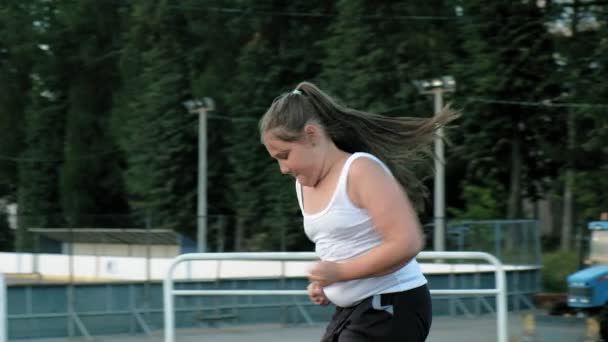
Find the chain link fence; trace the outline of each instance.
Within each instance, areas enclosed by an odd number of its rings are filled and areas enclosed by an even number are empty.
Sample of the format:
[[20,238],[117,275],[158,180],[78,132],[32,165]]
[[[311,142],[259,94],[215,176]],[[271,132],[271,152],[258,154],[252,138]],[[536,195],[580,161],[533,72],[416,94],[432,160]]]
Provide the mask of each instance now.
[[[135,214],[131,215],[80,215],[76,220],[62,215],[10,215],[11,228],[6,239],[14,239],[13,243],[0,245],[0,251],[9,251],[21,253],[62,253],[61,247],[58,247],[57,240],[49,237],[49,230],[67,230],[60,241],[66,244],[82,237],[78,231],[88,228],[90,235],[86,240],[90,243],[107,244],[110,233],[96,234],[95,231],[107,231],[114,230],[118,233],[125,230],[141,231],[141,239],[137,242],[144,245],[148,238],[146,231],[153,237],[156,230],[172,230],[179,236],[180,252],[196,252],[197,230],[197,219],[195,215],[182,221],[190,222],[190,225],[183,226],[168,222],[162,222],[153,214]],[[210,252],[284,251],[311,251],[314,247],[304,234],[302,227],[302,220],[299,215],[292,218],[266,216],[264,218],[217,214],[206,217],[206,250]],[[69,225],[70,221],[78,221],[78,225]],[[118,239],[109,239],[118,243]]]
[[[534,220],[473,220],[469,221],[448,221],[445,239],[446,251],[477,251],[486,252],[494,255],[505,264],[520,265],[540,265],[542,259],[540,230],[538,221]],[[429,250],[434,245],[433,236],[433,224],[424,225],[427,239],[426,245]]]
[[[38,217],[31,215],[23,215],[11,218],[12,223],[20,228],[14,229],[11,235],[15,237],[14,250],[4,250],[20,253],[85,253],[84,244],[89,246],[88,255],[95,249],[98,253],[112,251],[121,256],[145,256],[144,251],[151,246],[173,246],[163,254],[159,252],[160,247],[153,247],[153,255],[174,256],[178,254],[197,251],[197,237],[196,216],[191,217],[192,227],[175,227],[157,221],[153,214],[139,214],[137,215],[94,215],[84,216],[90,224],[76,227],[65,227],[66,218]],[[540,264],[542,243],[539,222],[535,220],[472,220],[468,221],[448,221],[445,239],[446,251],[483,251],[498,256],[504,263],[521,264]],[[301,217],[295,217],[290,221],[280,218],[267,217],[261,221],[254,218],[229,215],[208,215],[206,233],[207,252],[283,251],[313,251],[314,247],[304,234]],[[433,250],[433,223],[423,225],[426,237],[426,250]],[[23,224],[18,222],[64,222],[56,225],[34,225],[23,228]],[[586,247],[587,243],[583,235],[577,240],[581,247]],[[99,248],[100,245],[122,245],[121,248]],[[79,248],[67,248],[79,243]]]
[[[66,268],[67,276],[72,279],[75,267],[70,260],[72,256],[86,256],[105,259],[101,267],[97,261],[95,275],[121,273],[113,269],[123,261],[112,261],[111,258],[138,258],[143,261],[141,268],[147,270],[144,279],[148,279],[153,271],[149,265],[157,259],[170,259],[180,254],[197,252],[196,228],[179,230],[158,223],[152,215],[107,215],[90,217],[96,226],[80,227],[41,226],[18,230],[15,235],[30,244],[17,244],[18,248],[5,255],[6,264],[11,262],[19,264],[4,272],[36,273],[53,258],[70,265],[55,266]],[[540,265],[542,261],[539,223],[535,220],[489,220],[485,221],[453,221],[448,223],[445,239],[446,251],[482,251],[497,256],[504,264],[517,265]],[[304,234],[301,218],[279,224],[270,218],[258,225],[251,223],[252,219],[227,215],[210,215],[207,219],[207,252],[296,251],[313,251],[314,247]],[[424,226],[427,239],[425,250],[433,250],[433,224]],[[17,220],[36,221],[34,217],[18,217]],[[30,261],[25,261],[27,255],[31,255]],[[64,260],[58,256],[69,257]],[[196,223],[196,216],[191,220]]]

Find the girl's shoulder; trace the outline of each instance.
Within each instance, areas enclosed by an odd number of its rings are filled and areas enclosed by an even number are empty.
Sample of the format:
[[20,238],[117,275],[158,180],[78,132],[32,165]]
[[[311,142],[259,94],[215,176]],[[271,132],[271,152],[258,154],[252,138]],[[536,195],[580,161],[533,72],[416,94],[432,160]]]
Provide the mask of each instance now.
[[361,198],[371,191],[383,188],[383,184],[395,182],[389,169],[381,160],[370,154],[366,153],[362,153],[353,158],[350,167],[347,178],[347,190],[352,202],[358,207],[362,206]]
[[349,173],[354,173],[364,175],[374,169],[380,168],[386,172],[387,174],[392,175],[392,173],[388,167],[384,162],[374,155],[366,152],[356,152],[349,157],[351,163]]

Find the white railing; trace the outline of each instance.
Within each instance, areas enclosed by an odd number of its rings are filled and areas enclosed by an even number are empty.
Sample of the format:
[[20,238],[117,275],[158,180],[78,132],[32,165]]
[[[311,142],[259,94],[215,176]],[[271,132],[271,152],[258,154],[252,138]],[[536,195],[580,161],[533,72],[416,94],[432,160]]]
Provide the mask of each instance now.
[[8,297],[7,296],[6,283],[4,274],[0,273],[0,342],[7,342],[8,319],[7,316],[7,301]]
[[[175,325],[174,296],[223,295],[307,295],[307,290],[180,290],[173,290],[173,275],[177,265],[185,261],[202,260],[262,260],[295,261],[312,261],[318,259],[314,252],[277,252],[255,253],[200,253],[184,254],[174,258],[167,271],[163,285],[164,307],[164,329],[165,342],[175,342]],[[497,258],[490,254],[482,252],[422,252],[418,254],[417,259],[458,259],[485,260],[494,266],[496,288],[490,289],[430,289],[431,294],[454,295],[470,295],[483,294],[496,296],[497,330],[497,342],[507,342],[507,315],[506,282],[505,275],[502,264]]]

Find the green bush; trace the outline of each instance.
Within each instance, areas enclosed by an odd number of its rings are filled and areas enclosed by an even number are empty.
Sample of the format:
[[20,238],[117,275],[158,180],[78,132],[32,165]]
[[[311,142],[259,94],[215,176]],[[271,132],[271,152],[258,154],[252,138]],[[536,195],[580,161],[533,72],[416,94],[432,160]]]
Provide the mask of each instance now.
[[542,285],[545,292],[567,292],[567,277],[571,274],[578,270],[578,261],[576,252],[568,251],[570,252],[551,252],[543,253]]
[[447,210],[454,220],[491,220],[501,216],[500,199],[506,197],[500,187],[496,186],[489,186],[465,185],[463,189],[463,194],[462,196],[465,203],[465,208],[461,210],[456,208],[448,208]]

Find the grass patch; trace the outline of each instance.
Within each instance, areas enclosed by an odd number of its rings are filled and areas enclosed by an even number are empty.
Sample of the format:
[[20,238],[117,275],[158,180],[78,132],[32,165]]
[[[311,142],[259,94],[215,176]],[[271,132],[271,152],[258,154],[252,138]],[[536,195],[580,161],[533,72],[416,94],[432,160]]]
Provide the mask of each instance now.
[[543,264],[542,275],[542,286],[545,292],[567,292],[567,277],[571,274],[578,270],[578,257],[576,252],[572,251],[565,252],[559,251],[554,252],[549,252],[543,253],[542,260]]

